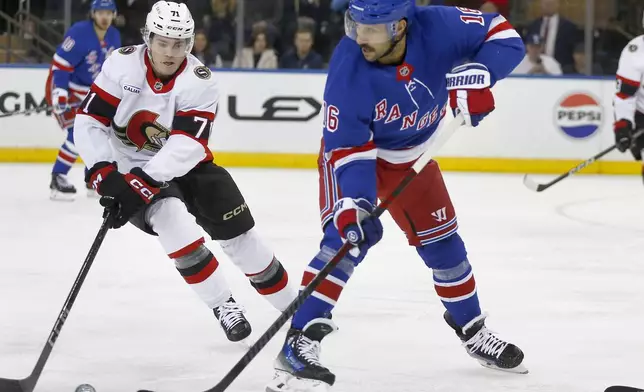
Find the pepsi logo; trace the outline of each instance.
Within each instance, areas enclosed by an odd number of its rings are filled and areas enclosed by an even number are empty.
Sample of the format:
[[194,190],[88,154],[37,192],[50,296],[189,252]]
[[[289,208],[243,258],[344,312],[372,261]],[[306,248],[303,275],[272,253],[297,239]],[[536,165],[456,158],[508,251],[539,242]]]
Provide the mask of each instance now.
[[565,96],[561,99],[555,108],[555,125],[567,135],[578,139],[590,137],[600,129],[603,122],[603,109],[598,99],[593,96],[586,93],[573,93]]

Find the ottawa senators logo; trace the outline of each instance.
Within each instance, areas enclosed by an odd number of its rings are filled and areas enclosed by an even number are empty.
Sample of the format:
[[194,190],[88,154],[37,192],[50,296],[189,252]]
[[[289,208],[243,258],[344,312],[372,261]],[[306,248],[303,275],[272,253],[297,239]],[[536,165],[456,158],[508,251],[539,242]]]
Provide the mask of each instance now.
[[119,49],[118,52],[124,55],[128,55],[133,53],[136,51],[136,47],[134,46],[127,46]]
[[204,66],[199,66],[194,69],[195,74],[198,78],[206,80],[210,78],[211,74],[211,73],[210,69]]
[[119,140],[128,146],[136,146],[137,152],[143,150],[147,150],[155,153],[159,151],[169,136],[171,132],[156,121],[160,115],[149,111],[143,110],[135,113],[130,119],[128,123],[125,127],[121,128],[114,126],[115,134]]

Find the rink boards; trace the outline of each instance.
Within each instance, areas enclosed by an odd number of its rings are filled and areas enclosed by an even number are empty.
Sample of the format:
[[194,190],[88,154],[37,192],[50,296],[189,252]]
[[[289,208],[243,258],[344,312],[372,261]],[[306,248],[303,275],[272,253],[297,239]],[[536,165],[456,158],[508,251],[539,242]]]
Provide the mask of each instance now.
[[[497,109],[477,128],[462,128],[440,152],[439,160],[444,170],[510,172],[556,173],[564,171],[613,144],[613,123],[612,102],[616,82],[611,78],[556,78],[512,77],[498,83],[494,88]],[[287,72],[277,71],[255,72],[218,70],[213,73],[221,85],[221,98],[210,146],[218,163],[228,166],[314,168],[321,135],[323,116],[323,94],[326,74],[319,72]],[[43,109],[32,114],[0,118],[0,162],[51,162],[64,138],[54,119]],[[0,114],[45,106],[44,87],[48,70],[43,66],[23,67],[4,66],[0,68]],[[638,173],[641,167],[628,155],[615,152],[588,168],[586,172],[615,174]],[[452,116],[448,113],[446,121]]]

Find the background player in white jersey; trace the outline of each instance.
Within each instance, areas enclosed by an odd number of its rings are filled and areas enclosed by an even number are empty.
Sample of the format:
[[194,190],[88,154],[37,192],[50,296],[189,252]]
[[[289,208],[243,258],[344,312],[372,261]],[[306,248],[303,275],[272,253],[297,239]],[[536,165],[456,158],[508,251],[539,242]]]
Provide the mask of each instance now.
[[149,234],[157,235],[162,246],[184,279],[205,303],[213,310],[229,340],[236,341],[246,338],[251,332],[250,325],[243,315],[244,309],[235,302],[214,256],[204,245],[201,228],[220,244],[226,254],[248,277],[252,286],[276,308],[282,312],[293,299],[296,291],[289,286],[287,272],[256,232],[252,215],[233,179],[225,169],[214,164],[208,143],[219,97],[218,86],[210,70],[189,53],[194,43],[194,21],[186,5],[168,1],[158,1],[148,15],[143,35],[145,44],[121,48],[108,59],[81,106],[75,122],[77,145],[81,156],[90,169],[86,177],[101,196],[101,203],[113,217],[113,227],[117,228],[129,222]]
[[[629,42],[622,52],[616,77],[617,81],[617,90],[614,102],[614,110],[615,120],[614,129],[616,142],[620,151],[624,152],[630,149],[632,154],[637,161],[642,161],[642,150],[644,150],[644,137],[639,137],[634,140],[633,134],[638,130],[644,129],[644,91],[642,87],[644,80],[644,35],[640,35]],[[644,166],[642,172],[644,178]]]

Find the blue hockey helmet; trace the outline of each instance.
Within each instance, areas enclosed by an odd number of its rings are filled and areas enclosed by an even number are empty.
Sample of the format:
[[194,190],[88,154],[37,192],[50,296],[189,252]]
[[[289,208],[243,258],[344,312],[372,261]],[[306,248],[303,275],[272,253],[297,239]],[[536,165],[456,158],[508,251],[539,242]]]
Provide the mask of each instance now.
[[[393,41],[396,32],[396,28],[397,22],[404,18],[409,18],[413,11],[415,6],[414,0],[350,0],[348,9],[345,14],[345,34],[356,41],[359,35],[361,38],[373,43]],[[374,25],[384,25],[385,29],[380,28]]]
[[348,12],[354,21],[361,24],[380,24],[396,22],[409,16],[414,6],[414,0],[350,0],[348,10]]
[[95,12],[93,11],[106,10],[114,12],[117,12],[116,5],[114,1],[114,0],[92,0],[91,6],[90,7],[90,11]]

